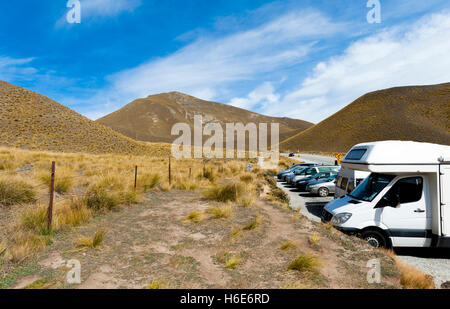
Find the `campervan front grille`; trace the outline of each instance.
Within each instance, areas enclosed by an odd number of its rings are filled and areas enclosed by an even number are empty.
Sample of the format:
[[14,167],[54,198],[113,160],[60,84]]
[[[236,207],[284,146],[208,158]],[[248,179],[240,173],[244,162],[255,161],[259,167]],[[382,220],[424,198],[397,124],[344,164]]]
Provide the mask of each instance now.
[[330,222],[333,216],[333,215],[324,209],[323,208],[322,214],[322,218],[321,218],[324,223],[326,223]]

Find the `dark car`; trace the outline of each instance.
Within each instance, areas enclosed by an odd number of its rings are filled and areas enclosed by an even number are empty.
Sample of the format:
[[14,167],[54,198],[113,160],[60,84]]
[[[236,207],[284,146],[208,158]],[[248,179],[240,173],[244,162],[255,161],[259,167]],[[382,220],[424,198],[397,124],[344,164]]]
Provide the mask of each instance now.
[[306,190],[307,185],[311,182],[323,179],[326,179],[334,175],[337,175],[337,172],[332,171],[328,171],[326,172],[320,172],[316,174],[309,177],[303,178],[299,180],[295,183],[295,185],[299,190],[304,191]]
[[285,177],[286,175],[291,173],[296,170],[306,168],[304,167],[309,167],[316,166],[316,164],[308,163],[297,163],[299,164],[294,164],[294,165],[280,172],[279,172],[277,176],[279,180],[281,180],[285,181],[286,179]]
[[295,154],[294,153],[290,153],[289,156],[290,157],[295,157]]

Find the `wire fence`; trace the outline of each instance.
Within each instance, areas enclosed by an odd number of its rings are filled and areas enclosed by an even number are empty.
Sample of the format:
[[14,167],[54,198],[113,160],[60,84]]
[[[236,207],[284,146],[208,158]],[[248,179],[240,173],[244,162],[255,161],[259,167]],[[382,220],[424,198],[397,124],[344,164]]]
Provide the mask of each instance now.
[[[46,202],[48,202],[48,230],[52,230],[52,222],[55,197],[55,192],[58,200],[61,198],[68,199],[82,198],[86,196],[86,192],[66,192],[63,194],[58,194],[55,190],[56,181],[60,182],[61,181],[74,180],[88,177],[87,175],[63,176],[58,178],[58,171],[57,167],[76,166],[93,170],[96,168],[105,167],[111,167],[111,163],[97,163],[89,164],[83,163],[75,164],[65,163],[57,164],[56,161],[52,161],[51,164],[37,165],[36,166],[28,165],[19,169],[0,172],[0,175],[11,175],[31,172],[40,169],[47,169],[49,173],[49,183],[46,182],[30,187],[30,189],[35,190],[39,188],[47,188],[49,192],[47,197],[39,197],[35,200],[36,204],[41,205]],[[139,177],[139,173],[143,168],[147,168],[148,165],[140,167],[135,161],[119,161],[114,164],[120,164],[127,163],[134,167],[132,172],[127,176],[132,177],[133,190],[136,191],[138,186]],[[172,158],[169,158],[162,161],[167,163],[167,174],[169,186],[172,185],[173,179],[173,165]],[[186,171],[190,180],[193,176],[192,167],[186,167]],[[206,167],[207,161],[203,160],[203,167],[202,176],[206,177],[207,170]],[[115,192],[114,189],[103,188],[107,192]]]

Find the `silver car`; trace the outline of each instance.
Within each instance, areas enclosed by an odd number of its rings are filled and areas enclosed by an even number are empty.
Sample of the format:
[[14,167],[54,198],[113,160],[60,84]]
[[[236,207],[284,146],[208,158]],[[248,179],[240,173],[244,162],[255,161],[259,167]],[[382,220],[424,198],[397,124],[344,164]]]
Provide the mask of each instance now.
[[306,191],[310,193],[311,194],[318,195],[321,197],[326,197],[330,195],[330,194],[334,194],[336,183],[336,181],[337,175],[333,175],[329,177],[330,178],[310,182],[306,187]]

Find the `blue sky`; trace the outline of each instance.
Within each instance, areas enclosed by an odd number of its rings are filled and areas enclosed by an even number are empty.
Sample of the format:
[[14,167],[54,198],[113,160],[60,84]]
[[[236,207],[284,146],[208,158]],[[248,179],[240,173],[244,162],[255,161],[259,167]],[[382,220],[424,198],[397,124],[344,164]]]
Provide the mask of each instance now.
[[368,11],[367,0],[310,0],[284,1],[236,0],[81,0],[81,24],[69,24],[66,19],[67,0],[18,0],[0,2],[0,79],[44,94],[92,119],[105,115],[138,98],[167,91],[180,91],[205,99],[229,104],[272,116],[285,116],[317,122],[321,121],[367,92],[395,86],[450,82],[450,3],[446,0],[381,0],[381,24],[368,24],[366,17]]

